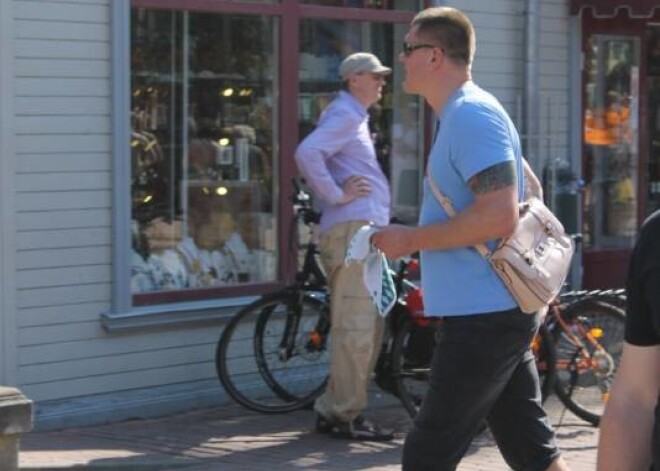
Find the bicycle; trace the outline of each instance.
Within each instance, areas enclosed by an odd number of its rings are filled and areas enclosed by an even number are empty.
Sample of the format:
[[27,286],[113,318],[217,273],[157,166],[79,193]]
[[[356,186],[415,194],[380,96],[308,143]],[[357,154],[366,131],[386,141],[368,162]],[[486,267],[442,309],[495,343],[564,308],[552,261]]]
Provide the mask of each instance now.
[[[564,406],[577,416],[597,427],[608,398],[612,380],[620,359],[623,344],[624,314],[621,308],[603,301],[609,296],[599,297],[593,292],[590,297],[575,298],[571,293],[566,298],[562,295],[552,302],[547,315],[530,345],[539,374],[542,402],[554,391]],[[399,388],[401,401],[413,418],[420,406],[427,387],[431,357],[430,352],[414,371],[415,386],[408,384]],[[399,374],[395,376],[400,381],[410,380],[406,374]],[[441,328],[441,320],[436,320],[435,328]]]
[[[579,417],[595,426],[599,423],[622,352],[626,302],[625,289],[611,290],[571,291],[559,295],[550,305],[548,312],[530,346],[539,374],[541,396],[543,403],[553,391],[565,406]],[[427,354],[417,357],[417,367],[395,375],[399,384],[398,388],[400,399],[412,417],[417,413],[426,390],[435,335],[430,335],[426,344],[422,342],[409,342],[418,349],[424,349]],[[408,301],[409,319],[419,325],[427,325],[432,322],[434,330],[441,327],[442,319],[425,317],[421,294],[419,290]],[[580,234],[573,236],[577,244],[581,241]],[[415,326],[402,329],[409,332],[414,331]],[[399,337],[399,342],[405,342],[404,337]],[[399,359],[406,356],[398,354]]]
[[545,323],[552,335],[552,348],[555,358],[554,391],[562,403],[577,416],[595,426],[598,425],[609,396],[613,378],[619,363],[623,347],[625,322],[625,312],[613,303],[609,295],[600,296],[593,293],[563,305],[561,298],[557,300],[551,305]]
[[[553,391],[565,406],[577,416],[595,426],[599,424],[622,352],[625,321],[625,289],[610,290],[570,291],[561,294],[550,304],[548,312],[530,346],[539,373],[541,396],[543,403]],[[434,336],[430,336],[426,345],[421,342],[409,342],[418,349],[424,348],[427,354],[419,357],[417,367],[402,374],[398,372],[394,376],[400,384],[398,388],[400,399],[413,418],[420,406],[427,387]],[[420,292],[414,293],[420,299],[408,300],[408,308],[411,312],[410,319],[418,324],[433,322],[434,329],[441,328],[442,320],[435,318],[425,318]],[[414,327],[405,327],[402,331],[413,331]],[[398,341],[405,341],[403,336]]]
[[[614,374],[618,366],[623,346],[625,321],[626,294],[624,289],[611,289],[607,290],[591,290],[567,291],[561,294],[550,304],[548,313],[532,346],[533,352],[535,346],[541,346],[545,351],[538,353],[537,364],[542,380],[548,379],[542,385],[542,393],[546,394],[552,389],[564,405],[577,416],[595,426],[598,425],[608,398]],[[543,365],[554,364],[543,377]],[[544,330],[551,334],[550,344],[547,333],[543,339],[538,339]],[[577,245],[582,239],[580,234],[572,236]]]
[[[306,404],[315,399],[325,387],[329,358],[326,351],[316,346],[318,338],[313,332],[326,330],[325,323],[329,323],[329,314],[325,276],[317,260],[318,251],[311,235],[314,225],[318,223],[319,215],[313,210],[310,195],[298,187],[292,198],[295,211],[294,226],[300,221],[310,228],[310,236],[306,248],[303,263],[292,284],[276,292],[262,296],[239,311],[224,328],[217,345],[215,359],[216,372],[220,381],[227,392],[235,401],[250,409],[262,412],[286,412],[298,409],[300,404]],[[281,369],[271,363],[280,361]],[[287,382],[288,390],[279,384]],[[299,348],[300,343],[308,343]]]
[[[216,367],[220,381],[233,399],[251,409],[263,412],[287,412],[309,406],[325,388],[329,359],[326,346],[330,329],[328,299],[324,278],[316,258],[318,251],[311,237],[305,245],[304,263],[293,284],[276,293],[265,296],[242,309],[229,323],[221,336],[216,353]],[[620,354],[623,332],[623,313],[619,307],[626,297],[621,292],[593,291],[589,292],[570,292],[559,297],[551,304],[547,315],[531,345],[541,381],[541,390],[543,401],[554,390],[567,408],[594,425],[598,422]],[[394,275],[398,301],[387,319],[387,333],[374,371],[376,384],[382,389],[398,397],[410,415],[415,417],[427,387],[436,329],[441,328],[442,319],[424,316],[421,291],[407,279],[408,271],[414,263],[403,261]],[[318,221],[318,215],[313,211],[308,193],[297,187],[293,200],[296,208],[296,219],[301,219],[309,227]],[[243,355],[238,357],[239,372],[230,371],[228,349],[236,335],[253,348],[242,348]],[[253,376],[264,382],[266,387],[259,389],[246,379],[245,364],[251,358],[255,360],[257,372]],[[600,403],[594,399],[594,385],[602,390]],[[261,395],[249,397],[253,390]],[[240,328],[244,324],[255,327]]]
[[[325,277],[317,259],[319,251],[311,235],[304,245],[303,265],[292,284],[274,293],[263,296],[240,310],[226,325],[217,344],[215,362],[217,375],[228,394],[238,403],[250,409],[265,413],[284,413],[310,406],[325,388],[329,367],[330,310]],[[381,350],[375,366],[375,381],[383,389],[401,398],[404,405],[409,404],[415,392],[406,390],[425,378],[419,374],[419,365],[429,365],[435,324],[410,311],[407,304],[422,300],[418,287],[407,279],[407,273],[415,261],[400,261],[397,270],[392,271],[398,298],[386,320],[386,329]],[[313,209],[309,193],[295,181],[296,186],[292,200],[295,211],[294,225],[301,220],[311,233],[320,216]]]

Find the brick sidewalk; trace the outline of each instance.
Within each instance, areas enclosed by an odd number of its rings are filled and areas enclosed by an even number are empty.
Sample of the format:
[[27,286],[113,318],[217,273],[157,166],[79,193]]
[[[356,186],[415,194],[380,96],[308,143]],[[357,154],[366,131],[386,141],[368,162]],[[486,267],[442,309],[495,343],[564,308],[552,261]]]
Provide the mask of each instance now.
[[[137,420],[103,426],[27,434],[21,439],[21,470],[44,471],[67,469],[132,470],[241,471],[255,471],[289,469],[324,471],[399,471],[402,442],[411,422],[402,408],[391,400],[376,401],[367,413],[370,417],[396,430],[396,439],[390,443],[364,443],[335,440],[313,432],[313,415],[311,411],[300,411],[284,415],[268,416],[252,413],[234,405],[211,408],[159,419]],[[567,461],[574,471],[595,470],[597,430],[566,412],[561,420],[563,408],[554,397],[548,401],[547,408],[555,426],[562,420],[557,430],[558,440]],[[459,471],[498,471],[507,469],[489,434],[485,433],[475,439]]]

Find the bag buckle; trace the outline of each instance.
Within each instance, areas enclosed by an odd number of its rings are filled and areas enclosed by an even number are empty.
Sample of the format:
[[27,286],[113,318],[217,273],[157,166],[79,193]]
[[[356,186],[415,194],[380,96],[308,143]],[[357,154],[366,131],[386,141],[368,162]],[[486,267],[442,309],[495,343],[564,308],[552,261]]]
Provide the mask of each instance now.
[[543,257],[546,252],[548,246],[546,243],[540,242],[534,249],[535,254],[539,257]]

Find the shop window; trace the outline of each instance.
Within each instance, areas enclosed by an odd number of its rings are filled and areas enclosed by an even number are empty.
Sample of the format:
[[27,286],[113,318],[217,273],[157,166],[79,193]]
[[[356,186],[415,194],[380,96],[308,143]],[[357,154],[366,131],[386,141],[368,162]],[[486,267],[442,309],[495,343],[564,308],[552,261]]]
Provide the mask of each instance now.
[[585,247],[591,249],[621,249],[631,247],[638,227],[637,211],[638,203],[638,165],[639,159],[638,130],[639,72],[639,45],[637,38],[594,35],[589,38],[585,57],[586,83],[584,129],[584,168],[585,186],[583,231],[585,238]]
[[408,25],[320,19],[309,19],[301,21],[300,70],[300,92],[298,100],[299,134],[301,140],[313,130],[321,113],[342,86],[338,71],[342,59],[353,52],[368,51],[378,56],[384,64],[393,68],[393,74],[387,77],[382,99],[370,109],[370,126],[379,162],[390,182],[392,192],[393,216],[400,221],[413,224],[417,222],[419,210],[421,193],[424,119],[423,104],[418,96],[405,94],[402,87],[403,71],[394,63],[399,53],[398,49],[408,29]]
[[[134,8],[131,14],[131,165],[132,235],[131,290],[134,295],[179,291],[193,293],[198,297],[208,297],[211,289],[274,281],[277,275],[276,227],[277,131],[273,116],[277,116],[277,23],[275,19],[261,16],[202,13]],[[158,296],[136,298],[139,304],[158,302]]]
[[416,0],[302,0],[303,3],[326,6],[342,7],[363,8],[385,10],[393,10],[416,11],[419,9],[419,2]]

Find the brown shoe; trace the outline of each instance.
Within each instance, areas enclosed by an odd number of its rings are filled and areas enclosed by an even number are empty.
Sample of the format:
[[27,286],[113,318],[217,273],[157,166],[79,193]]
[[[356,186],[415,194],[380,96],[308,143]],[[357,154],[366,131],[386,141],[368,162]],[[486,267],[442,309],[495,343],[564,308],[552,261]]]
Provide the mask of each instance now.
[[390,441],[394,438],[394,434],[392,430],[381,428],[362,416],[359,416],[351,422],[342,422],[333,424],[329,434],[334,438],[367,441]]

